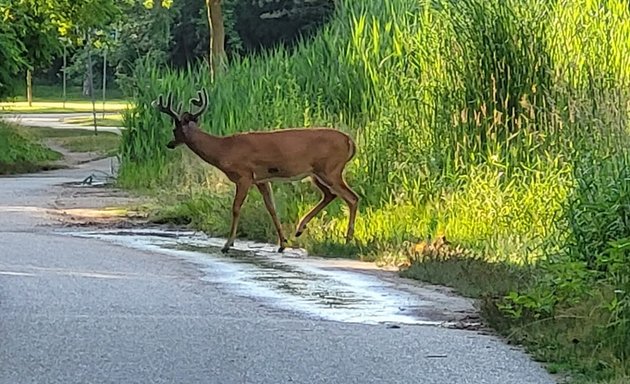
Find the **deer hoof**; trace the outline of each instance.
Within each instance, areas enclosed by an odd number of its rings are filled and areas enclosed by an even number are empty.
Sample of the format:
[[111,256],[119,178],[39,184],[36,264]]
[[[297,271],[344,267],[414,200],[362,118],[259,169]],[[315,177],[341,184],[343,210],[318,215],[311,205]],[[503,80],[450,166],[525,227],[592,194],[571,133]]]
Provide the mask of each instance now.
[[284,246],[280,246],[277,251],[279,253],[283,253],[283,251],[284,251],[286,247],[283,245]]
[[225,254],[229,251],[230,247],[228,246],[224,246],[221,250],[222,253]]
[[303,231],[299,230],[297,232],[296,230],[295,237],[300,237],[302,235]]

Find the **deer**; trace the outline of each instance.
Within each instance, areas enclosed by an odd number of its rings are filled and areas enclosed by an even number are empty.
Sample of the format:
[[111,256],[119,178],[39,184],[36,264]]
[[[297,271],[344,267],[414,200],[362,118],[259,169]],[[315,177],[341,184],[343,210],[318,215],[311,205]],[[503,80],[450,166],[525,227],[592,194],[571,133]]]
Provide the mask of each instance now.
[[173,108],[173,91],[168,92],[165,103],[162,94],[150,104],[159,111],[171,117],[174,123],[173,138],[166,146],[170,151],[183,144],[205,162],[221,171],[236,186],[232,206],[232,216],[229,234],[221,252],[226,253],[234,244],[242,206],[246,199],[249,191],[255,186],[261,194],[265,206],[270,216],[278,236],[278,254],[285,250],[288,241],[284,235],[280,221],[277,216],[270,183],[274,181],[286,182],[297,181],[310,177],[312,183],[321,193],[321,200],[300,220],[295,232],[296,238],[302,235],[309,222],[337,197],[345,201],[349,209],[347,229],[345,239],[347,244],[353,239],[355,222],[359,201],[358,195],[349,187],[344,178],[344,170],[356,153],[356,144],[350,136],[334,128],[320,127],[285,128],[276,130],[241,132],[225,136],[217,136],[204,131],[199,126],[200,117],[208,109],[208,93],[204,87],[188,102],[199,109],[194,112],[190,109],[181,113],[182,103],[178,105],[177,112]]

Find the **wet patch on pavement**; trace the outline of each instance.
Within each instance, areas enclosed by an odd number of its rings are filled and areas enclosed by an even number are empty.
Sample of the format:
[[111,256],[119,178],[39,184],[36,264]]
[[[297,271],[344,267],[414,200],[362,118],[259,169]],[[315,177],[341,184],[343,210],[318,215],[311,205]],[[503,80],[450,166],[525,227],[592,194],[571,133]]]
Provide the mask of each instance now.
[[277,253],[275,245],[243,241],[237,241],[227,255],[220,252],[224,240],[189,231],[148,230],[136,229],[105,230],[62,232],[68,235],[86,238],[94,238],[132,248],[170,255],[194,264],[203,274],[202,279],[238,295],[252,298],[271,306],[317,318],[342,322],[372,324],[406,324],[470,328],[479,322],[471,301],[434,289],[401,283],[395,279],[384,279],[377,274],[346,267],[341,263],[308,256],[304,250],[288,249],[282,254]]

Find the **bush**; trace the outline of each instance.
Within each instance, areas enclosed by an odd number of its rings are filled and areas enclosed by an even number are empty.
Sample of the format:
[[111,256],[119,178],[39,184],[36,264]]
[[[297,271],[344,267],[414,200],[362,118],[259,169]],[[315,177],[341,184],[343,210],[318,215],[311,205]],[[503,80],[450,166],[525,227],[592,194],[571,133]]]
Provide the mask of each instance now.
[[49,167],[49,163],[62,157],[58,152],[53,151],[42,145],[33,137],[24,130],[12,125],[6,123],[0,122],[0,174],[10,174],[37,171]]

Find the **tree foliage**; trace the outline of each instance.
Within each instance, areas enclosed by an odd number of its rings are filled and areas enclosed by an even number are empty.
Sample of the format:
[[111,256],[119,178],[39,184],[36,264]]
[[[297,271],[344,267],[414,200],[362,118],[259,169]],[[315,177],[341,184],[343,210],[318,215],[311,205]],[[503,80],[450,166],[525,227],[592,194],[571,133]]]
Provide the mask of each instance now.
[[0,95],[0,99],[6,97],[10,91],[15,86],[16,80],[16,76],[26,64],[22,54],[25,48],[23,42],[17,39],[17,34],[12,24],[13,15],[6,9],[4,3],[0,7]]
[[[125,43],[119,45],[114,54],[117,64],[116,73],[127,79],[138,59],[148,56],[155,58],[157,62],[179,68],[186,67],[189,63],[208,58],[210,44],[207,5],[206,1],[194,0],[174,0],[172,4],[162,1],[162,7],[156,11],[154,1],[139,1],[123,12],[129,15],[121,25],[120,40]],[[328,20],[334,9],[334,0],[265,0],[261,1],[243,0],[221,0],[221,6],[225,29],[225,53],[228,58],[251,54],[280,45],[292,45],[302,37],[309,36]],[[157,22],[160,18],[162,29],[156,33],[154,27]]]
[[24,70],[42,68],[49,66],[54,58],[60,54],[62,47],[62,38],[67,38],[75,42],[81,41],[89,30],[106,26],[115,21],[121,14],[121,6],[127,4],[133,0],[120,1],[110,0],[0,0],[0,15],[2,22],[0,26],[0,90],[0,97],[4,97],[11,93],[15,85],[15,77]]
[[[119,79],[119,85],[126,82],[139,59],[150,57],[162,65],[182,68],[195,61],[208,59],[210,43],[206,1],[189,0],[0,0],[0,97],[10,95],[15,88],[15,79],[20,79],[27,68],[41,74],[46,72],[49,80],[56,81],[62,61],[61,56],[65,44],[68,51],[70,67],[67,72],[74,83],[85,79],[87,33],[91,30],[92,51],[96,56],[108,51],[108,75]],[[248,55],[280,45],[292,45],[301,37],[309,35],[325,22],[334,8],[334,0],[221,0],[221,7],[225,29],[225,54],[229,61],[236,56]],[[95,60],[95,70],[99,71],[102,60]]]

